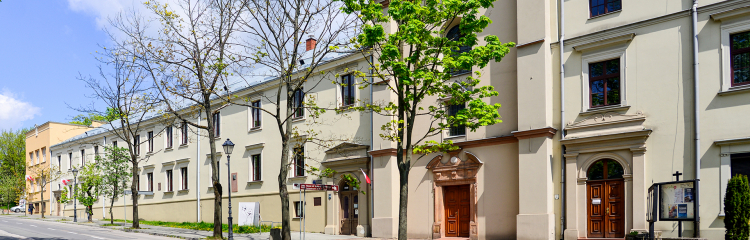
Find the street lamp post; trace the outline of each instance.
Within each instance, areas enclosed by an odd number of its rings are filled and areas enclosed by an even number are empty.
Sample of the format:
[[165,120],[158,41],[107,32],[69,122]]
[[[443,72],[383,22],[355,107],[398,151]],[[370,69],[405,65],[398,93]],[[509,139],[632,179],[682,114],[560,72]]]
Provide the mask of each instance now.
[[227,160],[228,182],[228,191],[227,191],[229,195],[228,202],[228,208],[229,212],[228,221],[228,239],[232,240],[233,238],[232,208],[231,203],[231,191],[232,193],[231,185],[232,179],[230,167],[230,154],[232,153],[234,145],[228,138],[223,145],[224,153],[228,154],[227,155]]
[[74,169],[71,170],[74,176],[74,222],[77,222],[77,203],[76,199],[77,193],[77,178],[78,170],[74,168]]

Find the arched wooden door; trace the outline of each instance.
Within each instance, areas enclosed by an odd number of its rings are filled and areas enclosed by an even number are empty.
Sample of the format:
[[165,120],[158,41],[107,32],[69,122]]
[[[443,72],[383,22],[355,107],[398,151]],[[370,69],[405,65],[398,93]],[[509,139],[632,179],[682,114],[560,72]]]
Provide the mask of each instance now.
[[590,166],[587,172],[588,179],[587,182],[587,206],[588,213],[587,236],[590,238],[623,238],[625,235],[624,223],[625,219],[624,209],[625,200],[624,189],[623,168],[618,162],[608,159],[604,159],[596,162]]
[[357,226],[358,226],[359,209],[358,192],[356,188],[352,187],[345,183],[342,183],[340,186],[339,198],[340,198],[340,235],[356,235]]

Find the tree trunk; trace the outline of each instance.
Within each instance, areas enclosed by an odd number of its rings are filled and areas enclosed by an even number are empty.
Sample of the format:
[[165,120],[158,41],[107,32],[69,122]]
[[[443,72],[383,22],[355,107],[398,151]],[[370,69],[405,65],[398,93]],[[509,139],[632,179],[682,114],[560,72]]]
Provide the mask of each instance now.
[[[113,224],[113,210],[112,210],[114,203],[115,197],[114,199],[114,193],[111,199],[110,204],[109,214],[110,212],[110,224],[114,225]],[[114,191],[115,194],[116,192],[117,194],[117,186],[115,186]]]
[[138,166],[137,162],[135,162],[132,169],[133,177],[131,188],[131,190],[133,218],[132,228],[136,229],[140,228],[139,224],[138,209],[138,191],[137,187],[139,183]]
[[41,214],[41,218],[45,218],[44,211],[45,211],[44,196],[43,197],[44,190],[44,186],[42,186],[41,189],[42,190],[40,194],[41,198],[40,208]]
[[212,183],[214,190],[214,202],[213,237],[219,238],[223,238],[222,233],[222,199],[223,191],[219,176],[219,168],[216,156],[216,148],[215,144],[216,138],[214,130],[213,114],[211,110],[210,100],[210,96],[205,96],[206,101],[203,106],[206,113],[208,136],[211,155]]
[[282,230],[281,232],[283,240],[291,240],[290,225],[289,198],[287,186],[288,167],[289,162],[288,145],[288,140],[282,143],[282,156],[281,162],[280,173],[278,177],[279,189],[279,193],[281,202],[282,218]]
[[[407,218],[408,196],[409,191],[408,186],[409,166],[399,167],[400,188],[399,195],[399,215],[398,238],[400,240],[407,240]],[[404,165],[400,160],[398,165]],[[402,159],[404,154],[399,154]]]

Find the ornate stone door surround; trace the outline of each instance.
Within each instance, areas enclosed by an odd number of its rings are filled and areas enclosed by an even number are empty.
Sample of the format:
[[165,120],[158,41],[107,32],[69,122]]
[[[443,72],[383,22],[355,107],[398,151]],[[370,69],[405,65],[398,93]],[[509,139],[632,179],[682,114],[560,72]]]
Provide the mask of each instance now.
[[566,209],[567,227],[564,234],[566,240],[573,239],[585,238],[587,231],[587,208],[586,183],[588,179],[587,172],[590,166],[598,160],[609,159],[616,161],[623,167],[625,186],[625,232],[633,231],[646,230],[646,197],[648,186],[646,175],[645,143],[652,130],[644,128],[645,117],[641,112],[631,115],[610,112],[601,114],[596,114],[575,123],[569,123],[566,127],[568,134],[561,142],[566,148],[565,161]]
[[433,239],[437,239],[445,237],[445,221],[443,199],[443,186],[465,185],[469,185],[471,202],[470,207],[470,239],[474,240],[478,239],[477,220],[477,181],[476,176],[478,170],[484,163],[472,153],[467,151],[457,150],[458,151],[448,152],[449,158],[443,162],[443,154],[434,157],[426,167],[433,173],[433,197],[435,204],[433,230]]

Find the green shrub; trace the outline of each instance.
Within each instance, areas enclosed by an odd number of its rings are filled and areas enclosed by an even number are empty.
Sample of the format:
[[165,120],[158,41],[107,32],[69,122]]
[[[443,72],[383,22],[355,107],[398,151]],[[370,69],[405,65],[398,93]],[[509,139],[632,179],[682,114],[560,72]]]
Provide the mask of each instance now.
[[726,240],[747,240],[750,236],[750,227],[749,223],[750,219],[750,187],[748,184],[747,176],[741,175],[736,175],[729,180],[726,191],[726,195],[724,200],[725,208],[725,215],[724,222],[726,230],[725,237]]

